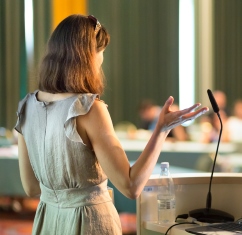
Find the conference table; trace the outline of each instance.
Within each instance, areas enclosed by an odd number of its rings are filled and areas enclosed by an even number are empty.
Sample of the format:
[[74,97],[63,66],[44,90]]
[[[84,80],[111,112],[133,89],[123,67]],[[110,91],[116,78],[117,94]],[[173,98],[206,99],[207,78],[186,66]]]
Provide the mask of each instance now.
[[[196,168],[196,162],[202,157],[215,154],[216,148],[216,144],[204,144],[193,142],[164,142],[163,148],[156,165],[151,175],[158,175],[160,171],[159,163],[163,161],[169,161],[171,168],[171,173],[198,173],[202,171]],[[20,179],[18,161],[18,152],[17,145],[10,145],[0,148],[0,196],[25,197],[26,195],[23,190]],[[147,141],[145,140],[122,139],[121,143],[127,155],[132,166],[146,145]],[[125,198],[109,181],[109,186],[114,189],[114,195],[115,205],[118,211],[135,212],[136,208],[135,201]],[[229,154],[236,154],[236,146],[232,144],[221,144],[219,150],[219,157],[227,156]],[[234,164],[238,165],[238,160],[234,160]],[[236,159],[241,158],[239,153]],[[239,165],[242,165],[242,161]]]
[[[208,143],[210,144],[196,142],[186,141],[181,141],[173,142],[167,141],[162,145],[162,150],[159,157],[158,162],[159,163],[162,161],[166,161],[170,162],[170,165],[192,169],[196,169],[196,165],[199,158],[205,156],[210,156],[213,158],[215,155],[217,144],[215,143]],[[147,144],[147,140],[125,139],[120,139],[121,143],[130,161],[135,161],[138,157]],[[237,152],[238,146],[232,143],[220,143],[219,150],[219,155],[225,155]]]

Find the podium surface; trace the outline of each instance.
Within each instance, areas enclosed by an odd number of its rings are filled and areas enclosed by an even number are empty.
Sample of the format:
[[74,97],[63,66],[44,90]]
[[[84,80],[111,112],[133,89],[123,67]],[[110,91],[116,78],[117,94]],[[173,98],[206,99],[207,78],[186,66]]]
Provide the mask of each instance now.
[[[205,208],[211,173],[181,173],[181,174],[172,174],[175,186],[176,202],[176,216],[183,214],[188,214],[190,210]],[[242,205],[241,201],[242,191],[242,173],[214,173],[211,190],[212,198],[212,204],[210,208],[224,211],[234,216],[235,220],[236,220],[242,217]],[[157,189],[160,182],[157,175],[152,175],[140,196],[136,201],[137,215],[137,235],[146,235],[165,234],[166,230],[172,225],[168,224],[161,225],[157,224],[157,219],[158,215],[157,208]],[[185,228],[191,227],[196,225],[189,224],[187,225],[180,225],[173,227],[169,233],[170,235],[174,235],[178,234],[181,235],[190,233],[185,232]]]

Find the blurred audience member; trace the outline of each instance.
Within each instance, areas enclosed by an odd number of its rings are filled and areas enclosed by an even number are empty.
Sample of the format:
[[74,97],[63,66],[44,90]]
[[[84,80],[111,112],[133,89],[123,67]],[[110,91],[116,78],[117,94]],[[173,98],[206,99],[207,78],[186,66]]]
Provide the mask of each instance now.
[[[139,107],[139,113],[141,121],[141,123],[140,128],[143,129],[153,131],[155,128],[156,123],[158,118],[158,116],[162,107],[159,106],[155,104],[152,100],[147,99],[142,101]],[[180,125],[171,130],[167,137],[168,142],[169,141],[185,141],[189,140],[189,137],[185,127],[181,125]],[[170,108],[174,111],[178,111],[179,110],[179,106],[177,104],[173,104]]]
[[[221,127],[220,121],[217,114],[214,112],[212,107],[211,106],[209,112],[198,120],[201,128],[202,135],[201,142],[208,143],[216,142],[218,140],[219,134]],[[219,108],[219,114],[221,118],[223,126],[222,134],[221,138],[221,142],[228,142],[230,141],[229,132],[227,124],[228,119],[230,111],[227,108],[227,97],[225,93],[223,91],[219,90],[215,90],[214,92],[213,90],[213,95]]]
[[215,90],[213,93],[213,95],[218,105],[219,109],[224,111],[225,112],[228,117],[230,113],[230,112],[227,107],[227,97],[225,93],[223,91],[219,90]]
[[233,115],[228,118],[228,127],[229,131],[230,139],[232,142],[242,142],[242,99],[239,99],[234,102],[232,114]]
[[[202,135],[201,142],[206,143],[218,142],[219,135],[221,128],[221,124],[219,118],[217,114],[213,112],[212,111],[208,117],[207,115],[207,119],[205,118],[204,117],[200,123],[201,127],[201,131]],[[223,127],[221,138],[221,142],[228,142],[230,141],[228,127],[227,123],[228,119],[228,117],[225,111],[220,109],[219,114],[222,121]]]
[[[227,97],[225,93],[223,91],[219,90],[215,90],[214,92],[213,90],[213,95],[219,108],[219,110],[225,112],[226,116],[228,117],[230,113],[227,107]],[[198,121],[201,121],[201,123],[205,122],[209,122],[212,123],[211,117],[212,118],[214,112],[212,106],[210,106],[209,111],[208,113],[200,118],[199,119]]]
[[221,109],[225,109],[227,104],[227,99],[226,95],[223,91],[219,90],[215,90],[214,92],[213,90],[213,95],[218,105]]
[[142,101],[139,107],[139,114],[141,122],[140,127],[141,129],[150,130],[154,130],[159,114],[161,110],[161,107],[157,105],[151,100],[150,99],[146,99]]

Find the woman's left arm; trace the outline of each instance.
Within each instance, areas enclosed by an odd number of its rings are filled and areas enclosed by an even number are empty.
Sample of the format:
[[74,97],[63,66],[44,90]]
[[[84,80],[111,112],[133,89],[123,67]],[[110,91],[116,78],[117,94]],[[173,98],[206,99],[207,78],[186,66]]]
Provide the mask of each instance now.
[[23,135],[19,134],[18,135],[18,149],[19,165],[21,181],[23,186],[24,190],[29,197],[40,195],[41,190],[40,189],[39,182],[36,178],[31,165],[30,162],[28,154],[27,148]]

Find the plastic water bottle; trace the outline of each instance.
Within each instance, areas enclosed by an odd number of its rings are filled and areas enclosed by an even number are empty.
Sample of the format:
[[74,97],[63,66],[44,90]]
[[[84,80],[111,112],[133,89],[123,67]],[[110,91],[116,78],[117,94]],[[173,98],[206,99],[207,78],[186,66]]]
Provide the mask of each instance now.
[[169,162],[162,162],[161,164],[160,183],[158,187],[157,201],[158,203],[158,222],[159,224],[168,223],[175,223],[175,218],[176,214],[175,207],[176,207],[175,192],[173,180],[170,173],[169,168]]

